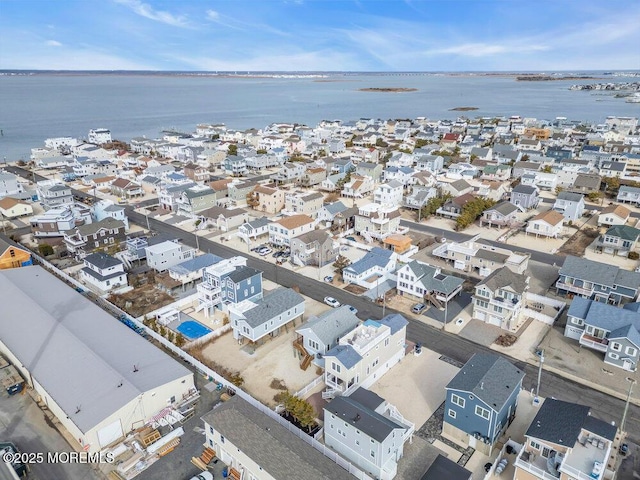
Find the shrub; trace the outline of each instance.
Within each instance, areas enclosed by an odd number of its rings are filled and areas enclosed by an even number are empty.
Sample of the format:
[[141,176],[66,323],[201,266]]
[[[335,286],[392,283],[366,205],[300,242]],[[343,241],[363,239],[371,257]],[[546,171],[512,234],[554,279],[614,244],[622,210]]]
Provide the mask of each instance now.
[[631,260],[636,260],[640,259],[640,255],[638,252],[632,251],[633,252],[629,252],[628,257]]
[[43,243],[38,246],[38,250],[41,255],[45,257],[53,254],[54,250],[52,246],[48,244],[44,243]]

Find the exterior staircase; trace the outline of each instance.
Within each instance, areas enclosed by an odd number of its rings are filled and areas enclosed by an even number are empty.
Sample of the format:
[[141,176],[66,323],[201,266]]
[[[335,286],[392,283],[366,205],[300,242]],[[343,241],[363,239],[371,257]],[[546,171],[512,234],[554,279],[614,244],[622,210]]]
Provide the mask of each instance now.
[[231,480],[242,480],[243,475],[242,474],[241,472],[232,467],[232,468],[229,469],[229,473],[228,478]]
[[300,368],[305,371],[309,366],[313,360],[313,356],[305,349],[302,343],[302,338],[297,338],[299,339],[294,340],[293,345],[294,349],[298,351],[302,356],[302,360],[300,364]]
[[434,295],[430,293],[426,293],[424,297],[424,298],[437,308],[439,309],[443,309],[444,308],[442,304]]
[[216,455],[216,452],[212,449],[208,447],[206,447],[203,452],[199,457],[202,462],[207,466]]

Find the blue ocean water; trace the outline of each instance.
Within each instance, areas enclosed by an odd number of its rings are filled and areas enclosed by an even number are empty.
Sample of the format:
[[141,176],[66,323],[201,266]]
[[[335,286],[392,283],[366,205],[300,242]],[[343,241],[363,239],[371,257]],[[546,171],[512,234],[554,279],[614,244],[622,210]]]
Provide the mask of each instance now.
[[[640,116],[640,104],[626,103],[609,92],[569,91],[569,86],[574,83],[619,82],[632,80],[625,77],[608,77],[604,80],[575,80],[524,82],[509,76],[397,74],[367,74],[332,75],[326,78],[291,78],[160,75],[99,75],[58,75],[0,76],[0,156],[12,160],[28,157],[32,147],[42,146],[45,138],[59,136],[86,137],[90,128],[105,127],[111,129],[114,138],[125,140],[138,136],[157,137],[162,129],[172,128],[192,132],[198,123],[224,123],[233,129],[262,128],[272,122],[297,122],[312,126],[324,119],[354,120],[363,117],[387,119],[424,117],[433,118],[455,118],[462,114],[472,117],[485,116],[517,115],[548,119],[558,116],[601,123],[608,115]],[[359,92],[360,88],[416,88],[413,93]],[[478,107],[477,111],[461,113],[450,109],[463,106]]]

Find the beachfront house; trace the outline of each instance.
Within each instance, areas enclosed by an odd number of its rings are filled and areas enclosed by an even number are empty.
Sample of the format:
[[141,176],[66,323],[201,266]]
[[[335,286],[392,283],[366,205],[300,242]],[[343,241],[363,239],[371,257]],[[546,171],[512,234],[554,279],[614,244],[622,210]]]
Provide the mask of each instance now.
[[517,331],[524,319],[521,318],[521,312],[525,304],[525,296],[529,286],[529,279],[528,275],[515,273],[506,267],[495,271],[476,285],[473,297],[473,317],[489,324],[497,326],[505,330]]
[[473,448],[489,456],[498,439],[515,418],[519,395],[525,373],[499,355],[485,353],[476,353],[447,385],[442,433],[444,437],[464,446]]
[[280,333],[280,329],[291,322],[295,325],[295,321],[303,318],[305,307],[304,297],[290,288],[280,287],[265,294],[262,299],[254,300],[245,300],[238,303],[228,305],[230,320],[234,338],[242,341],[246,340],[253,344],[259,342],[267,336],[274,337]]

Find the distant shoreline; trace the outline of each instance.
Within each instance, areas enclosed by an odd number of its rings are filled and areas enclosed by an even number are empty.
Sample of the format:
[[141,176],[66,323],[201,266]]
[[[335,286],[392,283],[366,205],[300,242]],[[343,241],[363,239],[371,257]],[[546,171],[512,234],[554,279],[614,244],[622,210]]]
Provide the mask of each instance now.
[[475,111],[480,109],[478,107],[474,107],[464,106],[462,107],[458,107],[452,108],[448,111]]
[[364,88],[358,89],[358,91],[365,92],[371,92],[392,93],[396,93],[413,92],[418,90],[415,88],[408,88],[386,87],[370,87],[368,88]]

